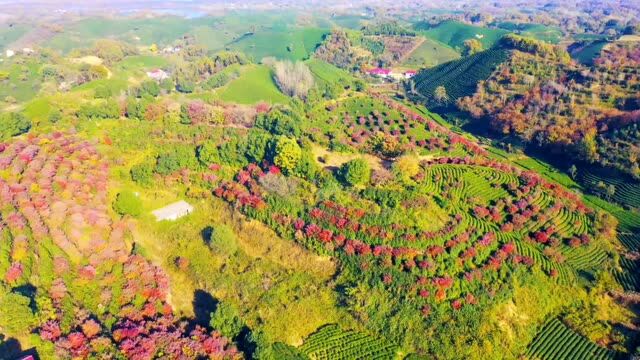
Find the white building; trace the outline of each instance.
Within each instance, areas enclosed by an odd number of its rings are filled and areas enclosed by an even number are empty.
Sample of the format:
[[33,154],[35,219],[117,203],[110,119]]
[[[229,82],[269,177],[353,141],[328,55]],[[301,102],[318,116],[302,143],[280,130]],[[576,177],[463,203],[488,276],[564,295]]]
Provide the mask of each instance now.
[[164,71],[160,69],[156,69],[150,72],[146,72],[148,77],[157,81],[162,81],[169,78],[169,75]]
[[194,210],[193,206],[182,200],[151,212],[156,218],[157,221],[165,221],[163,220],[173,221],[178,219],[189,214]]
[[14,56],[15,54],[16,53],[12,50],[8,49],[7,51],[6,49],[6,57],[9,58]]

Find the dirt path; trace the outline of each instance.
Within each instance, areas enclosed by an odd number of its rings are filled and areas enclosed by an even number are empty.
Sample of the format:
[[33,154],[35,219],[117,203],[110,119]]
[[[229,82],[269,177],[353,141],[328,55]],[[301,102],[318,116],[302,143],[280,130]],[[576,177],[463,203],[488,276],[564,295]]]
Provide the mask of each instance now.
[[397,64],[402,64],[408,59],[410,55],[414,52],[426,41],[426,37],[419,37],[419,41],[407,52],[401,56],[399,60],[398,59]]

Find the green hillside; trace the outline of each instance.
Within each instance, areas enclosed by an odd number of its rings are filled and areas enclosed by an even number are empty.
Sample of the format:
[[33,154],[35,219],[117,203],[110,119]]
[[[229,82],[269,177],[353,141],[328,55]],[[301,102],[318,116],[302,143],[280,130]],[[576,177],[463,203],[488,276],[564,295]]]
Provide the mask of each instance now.
[[500,64],[506,60],[509,54],[507,50],[501,49],[491,49],[457,60],[453,61],[419,72],[414,79],[415,87],[416,91],[420,94],[421,99],[432,105],[443,105],[436,102],[434,96],[434,92],[439,86],[443,86],[446,90],[448,99],[446,102],[450,104],[459,98],[472,95],[475,91],[478,82],[487,79],[496,68]]
[[300,60],[310,57],[309,56],[321,42],[324,36],[328,34],[328,30],[313,28],[295,30],[295,29],[284,28],[264,31],[258,31],[254,33],[248,34],[229,44],[228,48],[238,51],[241,51],[258,63],[262,58],[272,56],[279,59]]
[[265,66],[251,66],[244,70],[240,76],[234,80],[221,90],[220,95],[221,99],[227,101],[235,102],[243,104],[253,104],[262,101],[273,103],[279,102],[284,104],[289,99],[279,91],[273,80],[271,70]]
[[470,39],[476,39],[480,41],[485,49],[492,47],[502,36],[508,33],[508,30],[498,29],[493,29],[475,26],[455,21],[445,21],[433,27],[428,27],[423,24],[418,24],[416,27],[417,30],[422,30],[423,34],[428,37],[448,45],[451,47],[460,51],[464,48],[464,41]]
[[569,48],[569,51],[573,59],[585,65],[592,65],[594,60],[599,56],[602,50],[609,42],[606,40],[596,40],[594,41],[583,41],[572,44]]

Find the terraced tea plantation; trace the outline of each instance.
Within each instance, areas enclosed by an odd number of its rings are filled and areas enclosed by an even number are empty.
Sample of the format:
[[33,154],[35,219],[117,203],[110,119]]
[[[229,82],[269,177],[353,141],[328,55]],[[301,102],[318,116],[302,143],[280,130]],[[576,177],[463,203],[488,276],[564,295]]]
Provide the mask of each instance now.
[[341,360],[364,359],[392,359],[396,357],[397,346],[380,339],[365,334],[350,330],[346,331],[335,325],[328,325],[323,327],[306,339],[304,343],[298,350],[310,359],[315,360]]
[[[428,318],[432,310],[455,311],[487,299],[489,289],[497,290],[507,283],[511,273],[518,268],[540,267],[553,280],[571,284],[580,272],[594,271],[610,257],[599,245],[595,213],[584,205],[577,195],[543,179],[540,175],[488,158],[477,144],[469,140],[466,146],[474,156],[460,157],[436,156],[421,162],[406,188],[390,189],[373,188],[360,191],[348,189],[328,197],[322,194],[311,194],[317,200],[304,203],[279,196],[263,186],[265,177],[278,176],[278,171],[253,164],[238,173],[233,181],[222,181],[215,195],[237,205],[248,215],[265,223],[285,237],[294,239],[319,253],[337,256],[355,272],[361,274],[361,282],[383,288],[406,306]],[[410,110],[389,100],[380,100],[388,106],[383,112],[414,118]],[[422,125],[430,138],[450,137],[447,129]]]
[[435,106],[442,105],[443,101],[437,101],[435,94],[436,88],[443,86],[446,91],[447,98],[444,103],[450,104],[454,103],[456,99],[474,94],[478,82],[487,79],[497,67],[507,59],[508,53],[506,50],[497,48],[488,50],[457,60],[452,61],[420,72],[414,77],[415,89],[420,95],[422,101]]
[[548,360],[562,360],[566,359],[585,360],[613,360],[618,358],[615,352],[600,347],[570,329],[559,320],[554,318],[546,324],[538,334],[527,350],[526,356],[531,359]]

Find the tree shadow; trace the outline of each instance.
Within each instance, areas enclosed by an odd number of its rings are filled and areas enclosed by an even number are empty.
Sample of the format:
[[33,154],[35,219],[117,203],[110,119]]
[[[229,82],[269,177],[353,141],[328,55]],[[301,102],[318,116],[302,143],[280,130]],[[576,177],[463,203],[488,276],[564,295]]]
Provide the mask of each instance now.
[[210,245],[212,236],[214,231],[214,229],[212,226],[208,226],[201,230],[201,236],[204,242],[208,245]]
[[194,316],[194,323],[203,327],[209,328],[209,324],[211,319],[211,313],[215,311],[219,301],[210,294],[204,290],[199,289],[194,292],[193,304]]
[[30,355],[36,360],[40,359],[35,349],[23,350],[21,344],[17,339],[13,338],[5,339],[3,335],[0,335],[0,360],[7,360],[22,359]]

